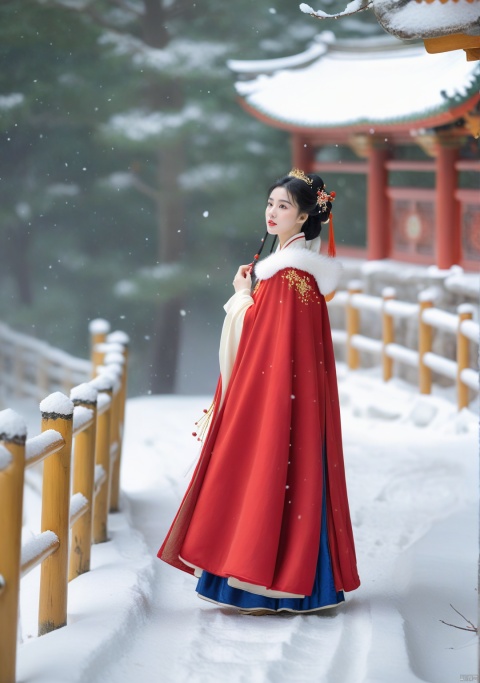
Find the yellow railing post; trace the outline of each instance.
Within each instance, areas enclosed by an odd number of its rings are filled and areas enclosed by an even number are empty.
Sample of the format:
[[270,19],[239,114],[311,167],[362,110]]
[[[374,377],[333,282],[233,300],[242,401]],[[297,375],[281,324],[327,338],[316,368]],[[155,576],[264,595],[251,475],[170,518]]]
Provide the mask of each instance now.
[[40,585],[39,630],[39,636],[66,625],[67,617],[68,567],[69,533],[71,452],[72,442],[73,403],[63,393],[55,392],[42,401],[40,405],[42,416],[42,432],[51,429],[58,431],[66,443],[61,450],[47,458],[44,464],[42,503],[42,532],[49,530],[56,534],[60,542],[59,549],[42,563]]
[[354,294],[362,292],[362,283],[359,281],[351,281],[348,285],[348,297],[346,307],[346,318],[347,338],[346,342],[347,358],[347,364],[350,369],[358,369],[360,361],[359,350],[353,347],[351,342],[353,335],[358,334],[360,329],[360,315],[359,310],[353,307],[352,302],[352,297]]
[[0,683],[15,683],[16,657],[21,551],[22,513],[24,478],[26,427],[22,418],[8,408],[0,412],[0,440],[5,445],[0,447],[0,652]]
[[89,382],[95,387],[99,393],[104,393],[110,398],[110,405],[108,409],[103,412],[98,416],[97,423],[96,444],[95,448],[96,456],[96,465],[100,465],[106,473],[106,480],[95,497],[93,528],[93,537],[94,543],[100,543],[108,541],[108,516],[110,501],[110,481],[111,477],[110,458],[111,430],[111,422],[113,398],[113,392],[114,380],[110,377],[106,375],[100,375]]
[[457,387],[457,399],[458,411],[468,406],[469,402],[469,388],[461,380],[461,374],[462,370],[469,367],[469,339],[462,334],[461,329],[461,324],[464,320],[473,319],[473,307],[469,304],[463,304],[457,307],[458,318],[459,316],[457,335],[457,377],[456,381]]
[[90,570],[90,564],[93,524],[95,465],[95,452],[97,412],[97,390],[88,383],[73,388],[70,397],[73,402],[74,406],[82,406],[89,409],[93,412],[93,423],[75,436],[73,468],[73,494],[82,493],[87,499],[89,503],[89,509],[73,524],[71,532],[71,546],[69,566],[69,581]]
[[433,301],[427,297],[429,295],[424,292],[419,295],[419,330],[418,334],[419,352],[419,389],[421,394],[431,394],[432,377],[431,370],[424,362],[424,354],[431,352],[432,344],[432,327],[423,321],[423,311],[429,308],[433,307]]
[[123,352],[124,362],[122,366],[123,370],[121,380],[121,386],[119,400],[119,406],[120,412],[119,416],[118,439],[118,450],[112,480],[111,507],[112,511],[118,510],[119,506],[120,478],[124,428],[127,393],[128,361],[129,351],[128,346],[130,341],[128,335],[121,331],[115,331],[107,336],[107,342],[112,342],[121,344],[123,348]]
[[91,344],[90,351],[92,366],[92,377],[95,377],[97,373],[96,370],[97,366],[102,363],[103,355],[96,350],[97,345],[105,342],[106,336],[110,329],[110,324],[106,320],[98,318],[93,320],[89,323],[90,341]]
[[119,384],[118,389],[114,394],[114,404],[112,410],[111,443],[112,445],[116,444],[116,456],[112,466],[111,483],[110,512],[119,511],[120,472],[121,462],[122,430],[123,432],[122,414],[125,410],[121,403],[125,401],[124,380],[126,368],[125,363],[126,359],[123,353],[115,352],[117,353],[107,353],[104,359],[105,367],[107,374],[111,370],[115,373],[115,377]]
[[391,287],[385,287],[382,292],[383,301],[382,314],[382,359],[383,381],[387,381],[391,379],[393,372],[393,359],[386,354],[386,349],[387,345],[394,342],[394,317],[386,313],[385,306],[386,302],[395,298],[396,294],[395,289]]

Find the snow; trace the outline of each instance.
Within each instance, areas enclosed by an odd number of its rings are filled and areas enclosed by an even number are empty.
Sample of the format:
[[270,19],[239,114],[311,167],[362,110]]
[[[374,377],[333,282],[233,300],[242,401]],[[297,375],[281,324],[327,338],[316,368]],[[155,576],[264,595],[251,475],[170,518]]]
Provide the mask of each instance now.
[[228,60],[227,64],[230,70],[240,73],[266,73],[282,69],[294,68],[308,63],[324,54],[326,50],[325,42],[333,35],[329,32],[323,32],[322,37],[323,41],[316,41],[304,52],[288,57],[265,60],[253,60],[249,63],[242,60]]
[[455,293],[478,297],[480,294],[480,274],[474,273],[466,273],[468,274],[451,275],[445,279],[445,287],[449,290]]
[[321,10],[314,11],[309,5],[304,3],[300,4],[299,9],[304,13],[320,18],[335,18],[351,14],[359,11],[365,8],[370,5],[370,0],[351,0],[346,7],[342,12],[333,14],[329,14]]
[[425,308],[422,313],[422,320],[429,325],[442,330],[456,334],[458,330],[458,316],[436,308]]
[[396,295],[396,291],[394,287],[393,287],[388,286],[383,288],[382,293],[382,297],[386,299],[394,298]]
[[89,382],[78,385],[72,388],[70,392],[70,397],[73,402],[83,402],[92,404],[96,404],[98,396],[98,392],[96,388]]
[[0,95],[0,110],[8,110],[20,105],[24,102],[25,98],[23,94],[19,93],[12,93],[8,95]]
[[440,292],[437,286],[433,285],[425,289],[420,292],[417,297],[419,302],[435,302],[440,296]]
[[116,343],[122,344],[123,346],[127,346],[130,341],[128,334],[122,331],[117,330],[108,334],[107,338],[107,342]]
[[384,302],[384,311],[389,315],[396,317],[410,317],[418,314],[419,306],[416,304],[412,304],[407,302],[397,301],[392,299]]
[[371,353],[380,354],[382,351],[383,346],[382,341],[374,339],[358,334],[354,334],[351,339],[351,343],[352,347],[362,351],[366,351]]
[[29,539],[26,543],[22,544],[21,555],[21,565],[23,566],[33,561],[37,557],[41,555],[52,546],[57,544],[59,540],[56,534],[51,531],[46,531],[37,535],[36,535]]
[[116,342],[111,342],[107,340],[107,342],[103,343],[96,344],[94,350],[100,353],[117,352],[122,353],[125,347],[121,344]]
[[[478,67],[476,62],[467,62],[462,51],[434,54],[428,54],[422,45],[405,45],[391,37],[385,44],[382,40],[337,41],[327,45],[328,49],[310,64],[293,68],[274,69],[267,64],[258,76],[251,78],[252,71],[258,73],[253,63],[246,62],[240,72],[241,62],[235,65],[242,78],[250,76],[249,80],[237,80],[236,90],[252,108],[272,119],[285,124],[308,128],[370,124],[376,125],[418,120],[445,111],[448,105],[446,97],[460,96],[465,98]],[[335,73],[335,97],[321,97],[322,84]],[[416,75],[415,98],[411,96],[411,73]]]
[[[101,374],[90,381],[91,385],[99,392],[112,392],[114,384],[114,379],[110,376],[106,374]],[[98,397],[99,403],[100,408],[100,396]]]
[[93,419],[93,411],[89,408],[82,406],[76,406],[74,410],[73,419],[73,429],[74,433],[80,431],[87,426],[89,422]]
[[30,461],[35,460],[48,448],[59,441],[63,442],[63,436],[57,431],[52,429],[48,429],[34,437],[30,438],[26,443],[26,460],[27,466]]
[[123,456],[121,512],[109,517],[109,541],[92,548],[92,570],[69,584],[68,626],[41,638],[35,638],[38,597],[29,582],[38,569],[22,581],[22,626],[24,642],[19,648],[17,679],[31,683],[102,683],[106,681],[154,683],[202,682],[248,683],[327,682],[451,683],[476,670],[476,635],[440,624],[440,620],[459,623],[449,603],[475,623],[477,599],[477,483],[478,479],[476,406],[458,413],[447,391],[436,389],[434,396],[418,396],[415,388],[398,380],[382,383],[378,370],[351,372],[339,364],[338,370],[347,482],[361,587],[346,595],[346,604],[318,615],[247,617],[197,599],[194,578],[157,560],[155,556],[189,482],[184,470],[199,451],[190,429],[208,400],[204,397],[143,397],[128,401]]
[[378,312],[382,310],[383,306],[383,302],[381,298],[369,295],[363,294],[354,294],[351,298],[351,304],[354,308],[362,310],[370,310]]
[[473,321],[474,320],[463,320],[460,324],[460,329],[462,334],[472,341],[478,344],[480,340],[480,328],[479,324]]
[[480,385],[479,372],[474,370],[470,368],[466,368],[461,371],[460,376],[461,381],[466,385],[477,392],[479,391]]
[[89,503],[88,499],[81,493],[77,492],[78,493],[73,494],[70,501],[70,507],[69,511],[70,519],[74,518],[77,515],[81,512],[83,508],[88,507]]
[[6,469],[10,465],[12,461],[12,457],[10,453],[7,448],[0,444],[0,472]]
[[26,424],[23,418],[17,413],[9,408],[4,410],[0,411],[0,439],[6,441],[10,441],[18,439],[25,439],[27,432]]
[[106,477],[106,472],[103,466],[99,464],[95,464],[95,471],[94,478],[95,488],[99,485],[102,480]]
[[203,115],[201,108],[194,104],[187,104],[183,109],[176,112],[164,113],[166,112],[150,112],[140,109],[136,109],[113,116],[105,127],[108,132],[116,134],[120,134],[130,140],[137,141],[144,141],[153,136],[157,136],[162,133],[176,130],[188,123],[199,121],[202,119]]
[[390,343],[386,345],[385,350],[386,355],[390,358],[404,363],[413,367],[418,367],[419,363],[419,356],[418,351],[412,350],[395,343]]
[[60,392],[54,392],[41,401],[40,406],[40,410],[42,414],[56,414],[64,416],[69,416],[73,414],[74,406],[71,400],[64,394]]
[[381,25],[388,31],[402,38],[429,37],[439,36],[457,33],[478,32],[480,21],[480,3],[476,0],[472,2],[468,0],[453,0],[449,2],[436,3],[432,5],[427,2],[409,2],[400,6],[397,0],[373,0],[373,9]]
[[450,360],[431,352],[428,352],[423,355],[423,361],[425,365],[436,372],[445,376],[456,381],[457,375],[457,362]]
[[110,324],[107,320],[99,318],[90,321],[89,326],[89,331],[91,335],[95,335],[106,334],[110,331]]
[[380,23],[386,31],[404,39],[432,37],[458,33],[478,32],[480,17],[480,11],[478,0],[441,0],[443,4],[435,3],[431,6],[431,0],[422,0],[400,3],[396,0],[351,0],[343,11],[335,14],[329,14],[321,10],[315,10],[310,6],[304,3],[299,5],[300,11],[320,19],[337,18],[357,12],[372,7]]
[[109,32],[103,32],[99,43],[112,45],[116,55],[130,55],[134,64],[140,67],[146,67],[159,72],[168,72],[168,77],[191,75],[192,71],[198,71],[200,64],[203,71],[209,68],[211,75],[217,61],[227,53],[228,49],[225,43],[216,43],[212,41],[194,41],[184,38],[173,38],[165,48],[161,49],[152,47],[131,35]]
[[105,365],[114,364],[124,365],[125,363],[125,358],[122,352],[113,352],[113,351],[107,353],[104,358],[104,363]]
[[[99,393],[98,398],[97,409],[98,413],[101,413],[108,409],[108,408],[111,403],[111,399],[109,395],[105,393]],[[98,391],[102,391],[101,389]]]

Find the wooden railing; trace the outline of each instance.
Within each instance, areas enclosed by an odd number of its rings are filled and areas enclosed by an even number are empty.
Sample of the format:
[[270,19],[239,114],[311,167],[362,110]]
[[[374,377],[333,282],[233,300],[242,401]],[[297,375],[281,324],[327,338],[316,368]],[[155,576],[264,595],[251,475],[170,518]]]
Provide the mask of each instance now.
[[[357,369],[360,365],[362,352],[373,354],[380,359],[384,382],[392,378],[395,363],[404,363],[418,370],[418,383],[420,394],[430,394],[432,386],[432,371],[450,379],[456,384],[457,404],[459,410],[469,405],[472,391],[479,393],[479,380],[478,369],[470,368],[470,344],[476,343],[478,358],[479,324],[473,320],[474,307],[468,304],[459,305],[456,315],[434,307],[434,292],[430,289],[420,293],[417,304],[395,300],[395,290],[389,287],[384,289],[382,298],[363,294],[361,281],[351,281],[347,291],[339,291],[329,303],[330,308],[340,307],[345,310],[346,330],[332,329],[333,342],[345,346],[347,366],[351,369]],[[395,320],[402,318],[417,318],[418,344],[413,349],[395,342]],[[456,356],[455,361],[432,352],[434,333],[437,329],[456,336]],[[381,339],[373,338],[361,333],[361,311],[370,311],[378,316],[381,329]]]
[[[3,323],[0,323],[0,407],[12,398],[23,397],[30,398],[40,401],[48,394],[57,391],[69,392],[72,387],[88,380],[91,374],[91,365],[90,361],[75,357],[42,341],[15,331]],[[101,330],[102,322],[96,321]]]
[[[20,579],[41,563],[39,615],[39,636],[66,625],[67,618],[68,582],[90,569],[91,544],[108,541],[108,513],[118,509],[120,472],[126,392],[128,336],[121,332],[108,334],[108,324],[103,321],[94,321],[90,326],[92,342],[92,379],[73,388],[69,397],[59,392],[52,393],[41,402],[41,433],[27,440],[25,421],[11,409],[0,411],[0,683],[15,683],[17,632]],[[25,470],[43,461],[43,476],[41,532],[21,548],[24,478]]]

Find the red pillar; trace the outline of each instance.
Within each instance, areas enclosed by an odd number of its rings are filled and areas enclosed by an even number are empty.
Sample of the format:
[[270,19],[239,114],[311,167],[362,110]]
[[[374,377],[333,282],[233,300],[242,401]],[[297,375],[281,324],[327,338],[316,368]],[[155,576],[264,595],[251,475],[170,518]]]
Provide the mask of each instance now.
[[309,173],[313,171],[313,166],[315,154],[315,148],[313,144],[299,134],[292,134],[292,153],[293,167],[302,170],[306,173]]
[[388,172],[386,168],[386,162],[389,155],[388,149],[379,142],[371,141],[368,158],[367,199],[367,256],[369,260],[384,259],[390,255],[390,227],[389,206],[386,192],[388,184]]
[[436,207],[435,226],[436,230],[435,239],[437,266],[442,269],[448,269],[452,265],[460,263],[461,257],[461,243],[460,212],[458,203],[455,197],[455,192],[457,188],[458,173],[454,166],[458,156],[458,145],[453,141],[440,140],[437,147],[436,168]]

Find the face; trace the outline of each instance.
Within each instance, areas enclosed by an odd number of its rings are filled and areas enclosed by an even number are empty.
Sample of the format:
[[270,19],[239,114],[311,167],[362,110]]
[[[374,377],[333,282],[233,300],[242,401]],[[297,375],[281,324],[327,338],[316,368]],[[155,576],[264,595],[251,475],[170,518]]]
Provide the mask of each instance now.
[[273,189],[268,200],[265,214],[267,227],[267,231],[271,234],[278,236],[282,246],[288,239],[301,231],[303,224],[308,217],[306,213],[299,213],[297,206],[287,192],[283,187],[277,187]]

